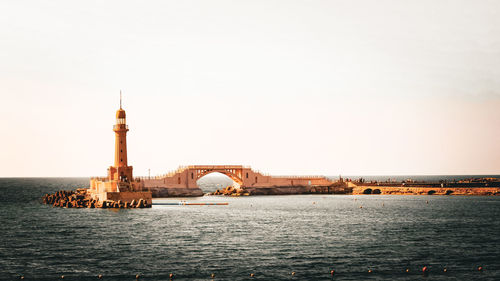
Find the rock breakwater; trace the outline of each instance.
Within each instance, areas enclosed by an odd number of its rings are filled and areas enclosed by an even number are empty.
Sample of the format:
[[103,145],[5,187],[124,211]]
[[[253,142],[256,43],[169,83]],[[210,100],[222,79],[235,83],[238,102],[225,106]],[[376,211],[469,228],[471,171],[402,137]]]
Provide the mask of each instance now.
[[246,196],[251,195],[251,192],[246,190],[244,187],[240,188],[236,188],[233,186],[227,186],[227,187],[220,190],[219,189],[212,193],[209,193],[209,195],[216,195],[235,196]]
[[72,208],[149,208],[152,206],[145,200],[141,199],[128,202],[108,200],[101,202],[92,198],[88,194],[87,189],[77,189],[76,191],[70,190],[62,190],[58,191],[53,194],[45,194],[42,198],[43,204],[51,205],[55,207]]
[[285,186],[263,187],[245,187],[237,188],[233,186],[229,186],[221,190],[217,190],[209,195],[242,196],[255,195],[289,195],[312,194],[352,194],[352,188],[341,182],[335,184],[328,186]]

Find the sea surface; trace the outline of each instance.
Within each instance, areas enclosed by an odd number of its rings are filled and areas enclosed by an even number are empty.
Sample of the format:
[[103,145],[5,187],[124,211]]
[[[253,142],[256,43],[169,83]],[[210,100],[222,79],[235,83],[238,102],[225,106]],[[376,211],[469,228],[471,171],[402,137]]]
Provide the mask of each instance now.
[[[174,273],[174,280],[212,280],[211,274],[215,274],[214,280],[500,280],[500,197],[344,195],[253,196],[236,198],[212,196],[184,199],[190,202],[228,202],[229,206],[154,206],[150,209],[111,210],[107,209],[64,209],[43,205],[40,199],[42,194],[88,186],[88,178],[0,178],[0,280],[18,280],[22,274],[26,280],[59,280],[62,274],[65,280],[96,280],[100,273],[104,280],[135,280],[138,273],[141,280],[169,280],[169,274]],[[182,199],[155,199],[154,202],[177,202]],[[420,271],[426,265],[431,271],[425,277]],[[478,271],[477,266],[482,266],[484,271]],[[202,187],[211,189],[211,183]],[[336,270],[332,278],[330,270]]]

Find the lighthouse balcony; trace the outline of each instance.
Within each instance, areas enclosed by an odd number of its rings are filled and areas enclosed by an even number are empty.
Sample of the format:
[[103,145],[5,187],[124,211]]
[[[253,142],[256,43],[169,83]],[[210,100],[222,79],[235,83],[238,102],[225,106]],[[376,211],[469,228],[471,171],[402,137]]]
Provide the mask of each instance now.
[[113,125],[113,129],[116,130],[122,129],[129,130],[128,125],[122,124],[115,124],[117,125]]

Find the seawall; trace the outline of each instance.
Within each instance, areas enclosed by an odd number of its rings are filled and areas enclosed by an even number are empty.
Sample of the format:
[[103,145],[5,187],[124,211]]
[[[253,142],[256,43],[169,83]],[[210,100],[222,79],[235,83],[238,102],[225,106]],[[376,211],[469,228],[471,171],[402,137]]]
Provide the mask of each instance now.
[[154,198],[175,197],[196,197],[203,196],[204,192],[199,188],[182,188],[160,187],[149,187],[148,190],[151,191],[153,199]]
[[319,186],[305,185],[283,186],[270,186],[246,187],[236,188],[232,186],[229,186],[223,189],[210,193],[210,195],[228,195],[232,196],[261,195],[288,195],[311,194],[350,194],[353,189],[342,182],[338,182],[330,185]]
[[484,195],[500,195],[500,187],[433,187],[435,186],[427,187],[416,187],[394,186],[372,186],[374,185],[364,186],[361,185],[357,186],[353,186],[352,194],[365,194],[400,195]]
[[288,195],[311,194],[349,194],[352,190],[346,186],[277,186],[275,187],[246,187],[245,190],[251,195]]

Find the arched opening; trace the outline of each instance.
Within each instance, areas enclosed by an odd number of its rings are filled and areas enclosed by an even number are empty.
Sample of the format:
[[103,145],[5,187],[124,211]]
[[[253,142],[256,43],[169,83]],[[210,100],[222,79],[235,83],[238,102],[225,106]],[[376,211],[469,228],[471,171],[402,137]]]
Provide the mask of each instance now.
[[446,195],[450,195],[454,192],[451,190],[447,190],[446,193]]
[[363,193],[364,194],[372,194],[372,189],[370,188],[368,188],[364,190]]
[[222,190],[230,186],[235,188],[239,188],[239,184],[232,179],[228,176],[222,173],[218,172],[213,172],[205,175],[201,177],[197,180],[197,184],[204,193],[209,193]]
[[432,195],[436,193],[436,191],[435,190],[431,190],[430,191],[429,190],[427,194],[429,195]]
[[381,190],[379,189],[374,189],[372,192],[372,194],[381,194]]

